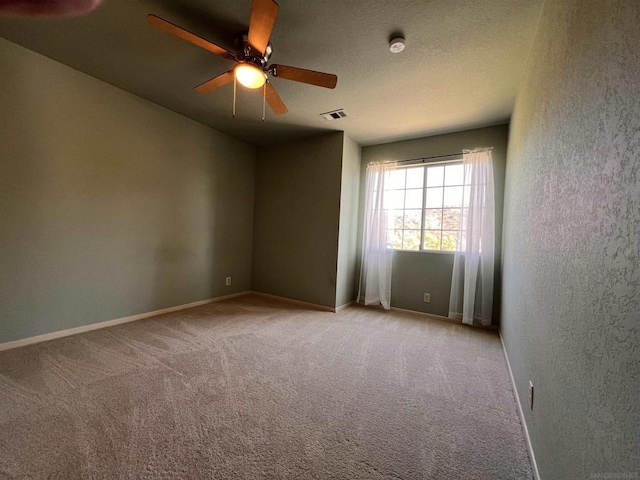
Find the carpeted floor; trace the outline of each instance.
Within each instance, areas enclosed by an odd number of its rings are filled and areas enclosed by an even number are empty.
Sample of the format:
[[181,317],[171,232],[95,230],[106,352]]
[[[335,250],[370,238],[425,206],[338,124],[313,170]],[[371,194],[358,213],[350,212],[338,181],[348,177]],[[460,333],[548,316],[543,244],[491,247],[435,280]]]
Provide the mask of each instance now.
[[249,296],[0,353],[0,478],[185,478],[248,479],[271,478],[302,479],[532,479],[531,469],[507,369],[497,334],[440,321],[353,306],[337,314],[315,311],[258,297]]

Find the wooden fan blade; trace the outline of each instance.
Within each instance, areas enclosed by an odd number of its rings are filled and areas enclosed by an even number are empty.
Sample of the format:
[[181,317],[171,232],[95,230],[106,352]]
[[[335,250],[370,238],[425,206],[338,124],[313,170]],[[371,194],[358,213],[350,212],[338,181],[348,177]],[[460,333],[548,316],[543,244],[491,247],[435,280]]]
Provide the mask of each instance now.
[[233,69],[215,77],[195,87],[194,89],[197,93],[204,94],[210,93],[219,88],[233,81],[234,75]]
[[276,77],[314,85],[332,89],[336,88],[337,82],[337,75],[330,74],[283,65],[272,65],[270,68],[270,72]]
[[151,25],[198,46],[211,52],[231,60],[235,60],[235,56],[229,51],[224,48],[210,42],[184,29],[153,14],[149,14],[147,17],[147,22]]
[[271,83],[267,81],[266,86],[265,98],[270,107],[276,115],[286,114],[288,110],[286,106],[281,99],[279,95]]
[[279,6],[274,0],[253,0],[248,35],[248,41],[251,46],[262,54],[264,54],[266,49],[277,17]]

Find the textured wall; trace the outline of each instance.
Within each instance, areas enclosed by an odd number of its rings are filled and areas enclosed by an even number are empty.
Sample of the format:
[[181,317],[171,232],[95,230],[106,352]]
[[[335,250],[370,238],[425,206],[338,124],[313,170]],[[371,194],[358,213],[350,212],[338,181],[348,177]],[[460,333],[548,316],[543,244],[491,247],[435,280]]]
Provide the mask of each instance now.
[[340,132],[261,149],[258,158],[256,176],[254,242],[252,290],[331,307],[335,307],[336,291],[341,179],[343,147],[343,134]]
[[640,1],[564,0],[546,2],[512,121],[506,177],[502,332],[521,400],[527,401],[527,383],[531,378],[536,390],[534,411],[523,406],[540,473],[543,479],[614,478],[603,474],[640,473],[640,54]]
[[[363,147],[362,152],[359,236],[359,245],[361,245],[364,205],[364,198],[366,165],[372,161],[400,160],[449,154],[476,147],[493,146],[496,208],[496,265],[494,311],[494,323],[498,323],[499,318],[500,270],[499,263],[501,252],[502,222],[502,198],[503,198],[508,129],[507,124],[491,127],[469,130],[447,134]],[[448,315],[449,299],[454,255],[449,253],[407,252],[395,252],[393,264],[391,306],[444,316]],[[423,303],[423,293],[431,293],[431,304]]]
[[[255,150],[247,145],[0,38],[0,343],[17,339],[182,304],[250,289]],[[224,276],[233,275],[233,286],[225,287]]]

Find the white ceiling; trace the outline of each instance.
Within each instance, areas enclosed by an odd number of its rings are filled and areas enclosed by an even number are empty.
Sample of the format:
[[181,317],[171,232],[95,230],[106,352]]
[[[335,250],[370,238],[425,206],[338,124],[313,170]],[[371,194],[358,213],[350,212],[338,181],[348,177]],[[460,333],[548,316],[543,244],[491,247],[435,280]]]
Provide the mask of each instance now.
[[[290,112],[277,118],[268,110],[266,122],[260,122],[262,103],[260,93],[239,88],[238,119],[231,119],[232,84],[204,97],[191,91],[193,87],[231,68],[233,63],[147,25],[144,17],[151,12],[232,50],[234,36],[248,26],[251,0],[106,0],[99,9],[86,17],[62,20],[0,18],[0,36],[214,128],[257,145],[262,145],[330,130],[343,130],[362,146],[502,123],[509,119],[543,0],[279,0],[280,12],[271,40],[274,51],[271,62],[338,74],[338,88],[330,90],[275,78],[273,82]],[[388,49],[389,36],[396,31],[405,34],[406,51],[393,55]],[[318,114],[343,107],[350,117],[327,123]]]

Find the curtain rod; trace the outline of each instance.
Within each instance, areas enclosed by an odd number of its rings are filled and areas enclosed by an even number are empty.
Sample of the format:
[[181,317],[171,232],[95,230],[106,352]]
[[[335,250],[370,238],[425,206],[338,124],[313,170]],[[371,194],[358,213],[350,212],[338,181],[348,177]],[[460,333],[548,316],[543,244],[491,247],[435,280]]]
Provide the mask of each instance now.
[[425,161],[451,157],[461,156],[465,153],[477,152],[484,151],[489,151],[493,150],[493,147],[488,147],[484,148],[479,148],[472,150],[463,150],[459,152],[449,154],[433,156],[416,158],[412,159],[408,159],[396,161],[387,161],[382,163],[397,163],[416,162],[420,162],[424,163]]

